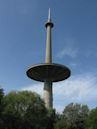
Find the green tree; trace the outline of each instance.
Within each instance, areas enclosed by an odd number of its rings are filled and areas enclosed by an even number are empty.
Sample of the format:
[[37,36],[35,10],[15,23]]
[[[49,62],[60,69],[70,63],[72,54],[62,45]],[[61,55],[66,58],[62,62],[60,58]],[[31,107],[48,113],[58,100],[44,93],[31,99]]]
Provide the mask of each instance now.
[[87,126],[87,129],[97,129],[97,108],[93,109],[92,109],[90,113],[88,118],[87,119],[87,124],[86,122]]
[[54,129],[54,125],[56,120],[56,113],[55,109],[48,109],[48,129]]
[[6,128],[7,129],[49,129],[47,128],[48,126],[48,121],[49,117],[48,116],[48,112],[44,105],[44,103],[42,99],[41,100],[40,96],[35,93],[34,93],[27,91],[23,91],[19,92],[11,92],[7,95],[4,97],[4,101],[5,105],[4,112],[3,111],[4,120]]
[[89,110],[87,106],[85,105],[76,104],[70,103],[70,104],[66,106],[62,114],[57,121],[55,125],[55,129],[85,129],[85,123],[86,119],[88,116]]
[[72,104],[67,105],[64,110],[63,115],[63,116],[66,121],[66,122],[68,129],[85,129],[85,122],[88,116],[89,110],[87,106],[85,105],[76,104],[70,103]]
[[54,129],[67,129],[67,126],[62,114],[58,114],[60,113],[56,114],[56,121],[54,125]]
[[4,93],[2,88],[0,88],[0,113],[2,109],[3,101]]
[[85,105],[76,104],[70,103],[72,104],[67,105],[64,110],[63,115],[63,116],[66,121],[68,129],[85,129],[85,123],[86,119],[88,116],[89,110],[87,106]]
[[4,128],[3,115],[2,117],[3,107],[4,109],[3,101],[4,93],[2,88],[0,88],[0,129],[3,129]]

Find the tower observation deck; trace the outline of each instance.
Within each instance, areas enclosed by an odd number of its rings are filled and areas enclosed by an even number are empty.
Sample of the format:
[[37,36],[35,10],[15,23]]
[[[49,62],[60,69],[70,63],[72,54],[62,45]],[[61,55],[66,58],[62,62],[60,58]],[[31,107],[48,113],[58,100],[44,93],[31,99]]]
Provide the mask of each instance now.
[[37,81],[44,82],[43,97],[45,104],[46,107],[49,108],[53,108],[53,91],[52,87],[53,82],[56,82],[61,81],[67,79],[70,75],[71,72],[70,72],[69,68],[63,65],[55,63],[52,63],[52,38],[51,29],[53,28],[54,24],[53,24],[51,19],[50,8],[49,10],[47,24],[46,22],[45,26],[47,30],[46,46],[46,50],[45,63],[41,64],[37,64],[33,65],[29,68],[28,67],[27,73],[26,71],[28,77],[32,79]]

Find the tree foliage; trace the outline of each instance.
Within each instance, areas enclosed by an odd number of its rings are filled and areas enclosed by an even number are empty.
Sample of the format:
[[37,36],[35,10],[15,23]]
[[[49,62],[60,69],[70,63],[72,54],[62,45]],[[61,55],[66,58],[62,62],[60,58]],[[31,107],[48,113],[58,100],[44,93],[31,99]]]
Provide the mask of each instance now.
[[3,106],[4,108],[3,101],[4,93],[2,88],[0,88],[0,129],[1,129],[5,128],[2,126],[4,125],[2,111],[3,113]]
[[88,118],[87,119],[87,129],[97,129],[97,108],[93,109],[92,109],[90,113]]
[[11,92],[7,95],[4,98],[4,109],[3,114],[4,128],[9,129],[49,129],[47,128],[49,125],[49,121],[48,110],[45,108],[43,100],[40,97],[40,96],[35,93],[30,92],[26,91],[23,91],[19,92]]
[[2,88],[0,88],[0,113],[2,109],[3,101],[4,93]]
[[85,122],[88,116],[89,110],[87,106],[85,105],[76,104],[70,103],[72,104],[67,105],[64,110],[62,115],[60,117],[55,125],[56,129],[65,129],[63,128],[68,129],[85,129]]
[[97,129],[97,108],[93,109],[90,111],[87,105],[83,105],[76,103],[75,104],[73,103],[68,104],[64,109],[64,111],[60,114],[61,113],[56,113],[55,110],[49,109],[49,110],[45,108],[44,102],[40,97],[38,94],[28,91],[22,91],[16,92],[16,91],[8,93],[7,95],[4,95],[3,89],[0,89],[0,129]]
[[63,115],[57,114],[58,115],[56,119],[56,121],[54,125],[54,128],[57,129],[67,129],[67,125],[63,117],[61,116]]

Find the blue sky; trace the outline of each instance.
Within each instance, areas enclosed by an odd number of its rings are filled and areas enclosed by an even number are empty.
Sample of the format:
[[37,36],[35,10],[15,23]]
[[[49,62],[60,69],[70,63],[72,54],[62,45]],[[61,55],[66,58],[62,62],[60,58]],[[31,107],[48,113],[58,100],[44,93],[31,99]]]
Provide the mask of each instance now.
[[35,91],[41,95],[43,91],[43,83],[37,82],[30,79],[26,76],[26,72],[27,68],[33,64],[40,63],[44,63],[45,53],[46,30],[44,26],[47,20],[47,15],[49,7],[51,8],[52,21],[54,22],[54,27],[52,31],[53,35],[52,44],[53,42],[53,62],[63,64],[69,67],[72,73],[70,78],[68,80],[57,83],[54,84],[54,106],[58,111],[62,111],[64,108],[64,106],[71,102],[76,102],[89,105],[91,108],[97,106],[97,0],[65,0],[61,1],[57,0],[41,0],[43,1],[37,0],[0,0],[0,86],[4,89],[6,93],[13,90],[30,90]]

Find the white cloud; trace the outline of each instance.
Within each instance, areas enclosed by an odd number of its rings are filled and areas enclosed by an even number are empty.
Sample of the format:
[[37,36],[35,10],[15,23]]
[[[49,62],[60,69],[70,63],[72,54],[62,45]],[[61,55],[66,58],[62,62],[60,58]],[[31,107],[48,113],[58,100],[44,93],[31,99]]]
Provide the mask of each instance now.
[[43,88],[43,83],[35,83],[37,84],[33,84],[25,87],[20,90],[26,90],[30,91],[35,92],[42,96]]
[[72,100],[70,101],[75,101],[75,100],[80,102],[84,102],[82,101],[86,102],[91,101],[95,99],[97,99],[97,85],[96,87],[97,82],[96,77],[91,75],[86,75],[82,74],[84,75],[75,76],[68,80],[61,82],[58,84],[56,84],[56,88],[54,89],[54,93],[58,93],[54,95],[56,96],[57,95],[58,95],[62,97],[63,99],[66,98]]
[[69,56],[73,58],[75,58],[76,57],[78,52],[77,49],[74,49],[70,47],[65,47],[64,49],[59,52],[57,56],[60,58],[63,58],[65,56]]
[[[84,74],[73,76],[70,78],[64,81],[56,83],[55,82],[53,87],[54,101],[54,107],[55,107],[57,111],[61,111],[63,110],[65,105],[71,102],[75,102],[84,104],[88,104],[89,106],[96,105],[97,103],[97,81],[96,76],[89,73],[90,74]],[[23,88],[22,90],[29,90],[34,91],[40,94],[41,96],[43,92],[43,83],[39,83],[29,86]],[[96,104],[93,103],[96,102]],[[92,105],[89,105],[90,104]]]
[[74,40],[66,40],[68,41],[64,41],[66,42],[65,46],[62,47],[62,49],[57,55],[58,58],[63,58],[64,56],[68,56],[72,58],[76,58],[78,53],[78,47],[77,49],[76,44]]

